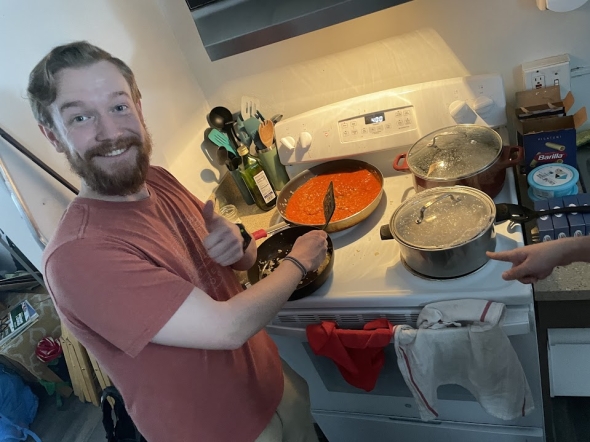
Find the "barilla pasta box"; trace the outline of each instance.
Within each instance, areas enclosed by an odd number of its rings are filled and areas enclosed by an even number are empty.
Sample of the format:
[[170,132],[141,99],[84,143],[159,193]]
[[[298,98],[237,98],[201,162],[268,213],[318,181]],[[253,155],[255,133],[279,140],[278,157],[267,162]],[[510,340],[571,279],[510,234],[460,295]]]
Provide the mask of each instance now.
[[[566,214],[556,214],[551,216],[553,224],[555,239],[559,239],[569,237],[570,231],[568,222]],[[547,200],[548,205],[550,209],[564,208],[564,206],[562,198],[552,198]]]
[[586,108],[582,107],[574,115],[568,115],[575,101],[570,91],[563,100],[559,96],[559,86],[551,86],[551,87],[519,92],[516,95],[517,136],[518,144],[524,148],[524,162],[521,166],[521,173],[527,173],[541,165],[551,163],[563,163],[577,168],[576,129],[582,125],[587,119]]
[[[571,213],[567,214],[567,218],[570,229],[570,236],[575,237],[586,236],[586,228],[584,218],[581,213]],[[578,207],[579,203],[577,197],[578,196],[564,196],[562,198],[564,207]]]
[[[582,194],[578,194],[576,197],[578,201],[578,205],[581,206],[589,206],[590,204],[590,194],[584,193]],[[586,228],[586,236],[590,235],[590,213],[585,213],[581,215],[583,216]]]
[[[551,216],[548,215],[539,217],[536,221],[539,232],[539,241],[544,242],[554,240],[555,236]],[[544,211],[549,209],[548,205],[547,200],[534,201],[534,211]]]

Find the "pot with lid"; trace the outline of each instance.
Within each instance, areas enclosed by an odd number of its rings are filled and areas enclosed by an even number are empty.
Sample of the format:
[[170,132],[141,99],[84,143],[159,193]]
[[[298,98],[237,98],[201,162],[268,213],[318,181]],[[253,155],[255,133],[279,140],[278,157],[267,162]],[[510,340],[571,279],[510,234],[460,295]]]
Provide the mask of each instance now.
[[428,278],[439,279],[455,278],[469,274],[483,266],[489,259],[485,252],[495,250],[496,240],[494,225],[496,210],[494,202],[487,194],[474,188],[463,186],[453,186],[430,189],[415,195],[402,203],[395,211],[388,225],[381,226],[381,240],[395,239],[399,242],[401,259],[411,270]]
[[407,153],[400,154],[394,159],[393,168],[398,171],[411,171],[414,179],[414,187],[416,192],[435,187],[459,185],[469,186],[481,190],[493,198],[501,191],[504,183],[507,168],[520,163],[523,157],[523,149],[519,146],[503,146],[501,137],[497,132],[488,127],[470,124],[465,124],[447,127],[433,132],[423,137],[414,144]]

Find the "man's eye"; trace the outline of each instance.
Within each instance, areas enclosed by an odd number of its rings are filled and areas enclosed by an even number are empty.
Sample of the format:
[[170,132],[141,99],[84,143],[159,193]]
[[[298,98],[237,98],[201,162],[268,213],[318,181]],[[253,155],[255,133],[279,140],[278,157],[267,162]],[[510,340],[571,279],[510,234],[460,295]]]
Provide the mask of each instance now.
[[75,116],[71,119],[72,122],[79,123],[87,120],[88,118],[87,116],[79,115]]
[[128,106],[123,104],[115,106],[115,110],[118,112],[120,112],[124,111],[128,109]]

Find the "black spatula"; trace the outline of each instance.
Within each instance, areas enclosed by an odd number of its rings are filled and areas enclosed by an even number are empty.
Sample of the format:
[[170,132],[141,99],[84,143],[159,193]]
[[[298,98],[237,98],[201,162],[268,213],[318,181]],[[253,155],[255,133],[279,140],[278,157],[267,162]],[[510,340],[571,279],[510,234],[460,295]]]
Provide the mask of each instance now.
[[536,211],[520,205],[504,203],[496,204],[496,217],[495,222],[499,223],[507,221],[512,221],[522,223],[530,221],[543,216],[562,213],[590,213],[590,206],[568,207],[540,211]]
[[323,203],[324,214],[326,222],[322,229],[322,230],[326,230],[335,210],[335,200],[334,195],[333,182],[330,182],[328,189],[324,198]]

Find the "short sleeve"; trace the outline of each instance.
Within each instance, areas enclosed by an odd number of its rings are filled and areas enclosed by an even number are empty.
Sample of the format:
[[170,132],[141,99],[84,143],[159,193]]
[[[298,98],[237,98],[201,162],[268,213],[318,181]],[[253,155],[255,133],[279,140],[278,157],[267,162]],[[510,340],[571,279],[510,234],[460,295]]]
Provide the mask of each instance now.
[[69,320],[80,322],[112,344],[134,358],[155,336],[184,302],[193,289],[194,285],[162,267],[157,266],[132,247],[124,243],[79,239],[62,245],[45,260],[45,279],[59,309]]

